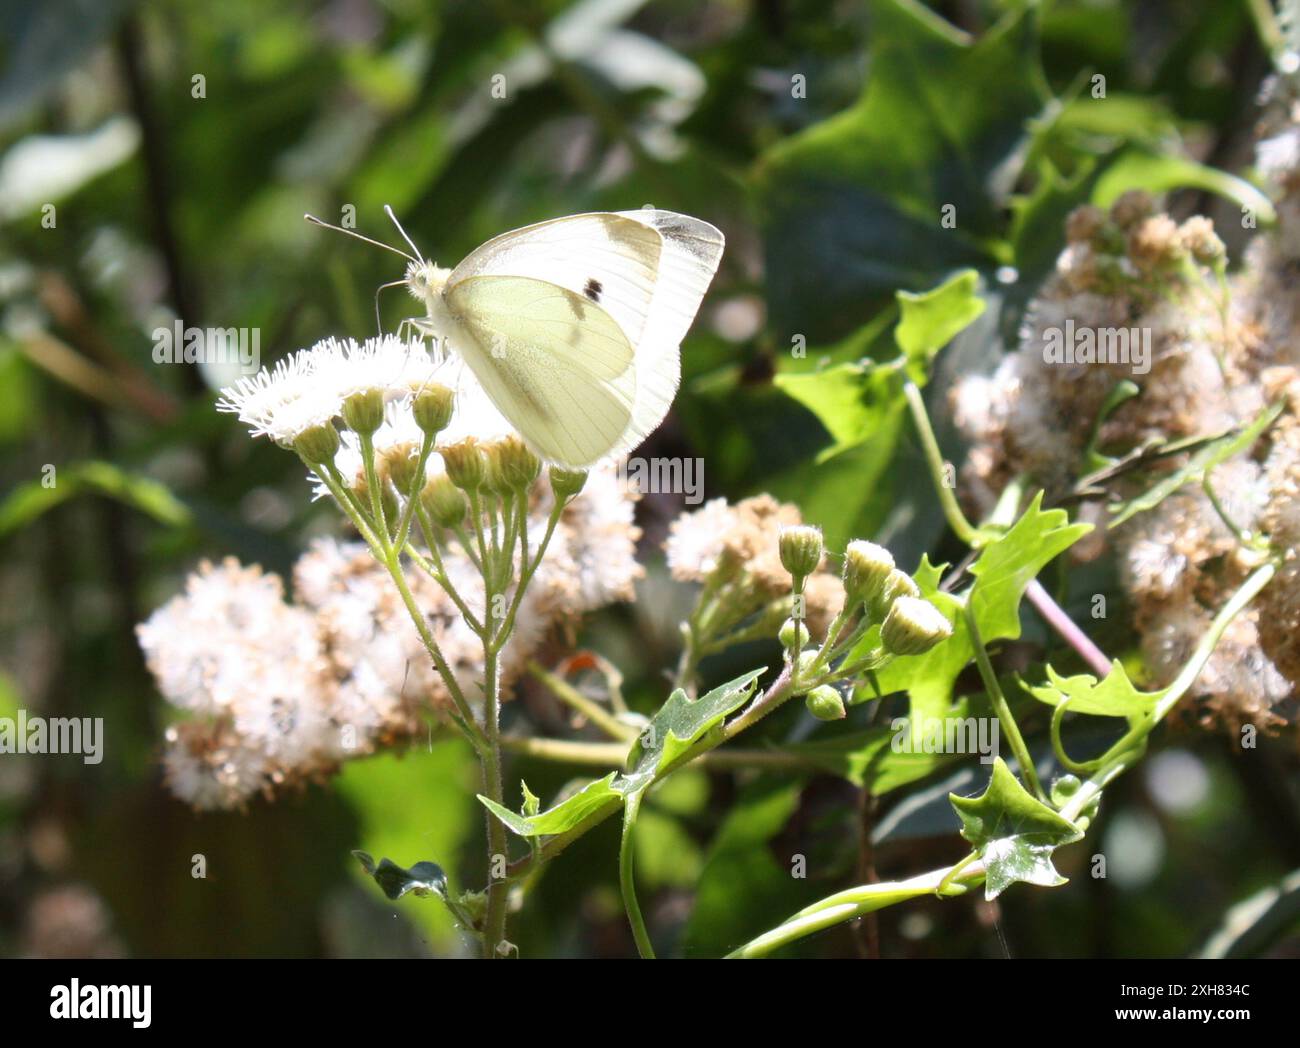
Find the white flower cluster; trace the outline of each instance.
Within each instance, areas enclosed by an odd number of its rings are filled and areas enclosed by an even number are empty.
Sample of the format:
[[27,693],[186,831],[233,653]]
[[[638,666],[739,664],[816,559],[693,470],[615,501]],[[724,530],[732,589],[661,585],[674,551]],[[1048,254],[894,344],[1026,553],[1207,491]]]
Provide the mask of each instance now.
[[[1215,435],[1250,422],[1271,402],[1287,401],[1287,410],[1253,452],[1222,464],[1211,476],[1220,509],[1197,487],[1189,486],[1110,533],[1101,503],[1083,502],[1079,512],[1102,526],[1075,549],[1075,556],[1095,557],[1113,542],[1148,664],[1162,683],[1174,677],[1222,604],[1259,559],[1222,517],[1249,533],[1266,535],[1286,561],[1249,611],[1234,620],[1197,683],[1202,718],[1234,731],[1244,723],[1276,729],[1291,721],[1286,701],[1300,686],[1300,424],[1300,298],[1294,291],[1294,266],[1300,255],[1300,106],[1291,87],[1278,83],[1275,103],[1264,122],[1257,163],[1273,188],[1279,227],[1252,238],[1240,273],[1227,279],[1227,309],[1214,272],[1223,252],[1206,219],[1196,217],[1178,226],[1141,194],[1127,194],[1107,214],[1090,207],[1074,212],[1067,227],[1069,244],[1027,314],[1019,348],[1003,360],[993,376],[966,378],[953,391],[954,416],[973,444],[963,472],[966,497],[983,512],[1010,478],[1023,473],[1056,497],[1067,492],[1081,472],[1083,456],[1105,401],[1122,378],[1136,383],[1141,393],[1114,410],[1095,433],[1099,450],[1136,448],[1152,440]],[[1042,345],[1069,322],[1075,330],[1109,328],[1147,329],[1153,356],[1148,374],[1109,364],[1047,363]]]
[[[151,671],[168,702],[192,715],[168,729],[165,762],[168,781],[176,795],[201,809],[235,807],[284,785],[324,777],[347,758],[362,756],[417,732],[424,714],[448,705],[450,697],[389,577],[364,544],[317,540],[294,566],[294,602],[286,601],[280,578],[233,561],[204,565],[188,580],[185,592],[159,608],[137,631]],[[566,506],[550,547],[521,602],[515,631],[502,653],[502,681],[515,681],[554,628],[586,612],[630,597],[642,569],[635,559],[634,499],[611,466],[592,471],[584,490]],[[482,646],[448,595],[423,572],[409,571],[409,584],[458,683],[473,702],[483,675]],[[483,584],[468,554],[452,544],[442,559],[459,594],[479,616],[483,611]],[[539,543],[551,508],[549,488],[536,484],[528,517],[534,544]]]

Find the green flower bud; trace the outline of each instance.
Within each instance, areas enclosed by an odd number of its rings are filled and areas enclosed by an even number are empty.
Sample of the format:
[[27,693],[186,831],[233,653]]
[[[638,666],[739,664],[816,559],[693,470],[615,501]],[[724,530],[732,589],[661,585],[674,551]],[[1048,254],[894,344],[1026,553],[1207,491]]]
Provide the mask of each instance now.
[[882,591],[895,567],[894,559],[888,550],[881,546],[865,540],[854,540],[849,543],[845,553],[842,579],[848,603],[862,602],[869,606]]
[[299,434],[295,439],[293,444],[294,448],[305,461],[313,465],[332,461],[340,446],[340,438],[332,421],[311,427]]
[[920,590],[910,576],[897,568],[888,573],[882,585],[868,606],[875,621],[883,622],[896,599],[903,596],[920,598]]
[[792,576],[796,591],[801,590],[804,579],[817,570],[823,556],[823,539],[820,529],[807,525],[797,525],[782,528],[779,537],[779,554],[782,565]]
[[805,703],[808,710],[817,720],[830,721],[843,719],[846,715],[844,704],[840,693],[833,687],[829,685],[821,685],[809,692],[805,698]]
[[510,436],[490,446],[489,454],[494,470],[500,477],[507,491],[527,491],[539,476],[541,464],[536,455],[518,437]]
[[894,600],[886,616],[881,629],[882,643],[886,650],[895,655],[915,655],[924,653],[952,635],[952,628],[949,622],[934,605],[925,600],[905,595]]
[[347,426],[361,436],[372,436],[384,421],[384,391],[378,388],[371,388],[352,393],[343,401],[342,415]]
[[560,502],[565,501],[581,492],[587,480],[587,470],[571,470],[556,466],[551,466],[549,470],[550,482],[555,499]]
[[781,627],[779,633],[779,639],[784,648],[788,650],[795,645],[796,634],[798,638],[797,646],[800,650],[808,644],[810,640],[809,630],[803,622],[796,623],[793,618],[787,618]]
[[439,449],[444,461],[447,474],[455,486],[466,491],[474,491],[482,486],[487,472],[487,459],[481,447],[474,438],[468,438],[458,443]]
[[392,446],[383,452],[381,468],[391,479],[398,491],[404,495],[411,491],[416,482],[416,471],[419,464],[419,448],[412,444],[407,443]]
[[469,510],[468,500],[464,492],[457,487],[446,474],[439,474],[426,483],[421,493],[421,504],[436,524],[442,527],[451,528],[461,524],[464,520]]
[[412,408],[415,421],[421,430],[428,436],[433,436],[445,429],[452,418],[454,407],[454,392],[447,387],[434,383],[430,383],[422,386],[413,397]]

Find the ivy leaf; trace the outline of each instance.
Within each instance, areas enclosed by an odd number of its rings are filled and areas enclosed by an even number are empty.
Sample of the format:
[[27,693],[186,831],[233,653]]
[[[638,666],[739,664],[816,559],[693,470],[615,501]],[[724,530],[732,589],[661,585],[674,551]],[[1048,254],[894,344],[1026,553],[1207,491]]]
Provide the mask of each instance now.
[[1046,564],[1093,528],[1088,524],[1070,524],[1067,512],[1061,509],[1041,510],[1042,494],[1041,490],[1019,519],[1007,533],[984,547],[969,572],[977,579],[969,597],[984,641],[1020,637],[1019,606],[1025,590]]
[[813,372],[782,373],[775,376],[773,384],[813,413],[831,436],[833,443],[819,452],[816,461],[820,464],[844,451],[870,440],[887,450],[880,458],[883,464],[894,446],[905,406],[893,369],[858,363],[846,363]]
[[895,340],[907,359],[906,371],[916,386],[924,386],[928,378],[930,364],[941,349],[985,311],[985,301],[976,293],[979,277],[976,271],[967,268],[937,287],[922,293],[898,292],[896,296],[900,307],[900,319],[895,331]]
[[1048,684],[1026,687],[1030,694],[1043,703],[1055,707],[1067,701],[1070,713],[1077,713],[1124,718],[1131,721],[1149,716],[1166,691],[1142,692],[1134,686],[1120,661],[1115,659],[1110,672],[1099,682],[1093,675],[1083,674],[1062,678],[1051,666],[1047,666]]
[[1057,848],[1081,839],[1084,834],[1065,818],[1029,794],[1001,759],[996,758],[989,786],[979,797],[967,798],[950,793],[950,800],[962,824],[961,835],[971,843],[983,861],[986,869],[985,892],[987,899],[992,900],[1017,881],[1048,887],[1064,884],[1066,880],[1053,866],[1050,855]]
[[447,880],[443,871],[437,864],[427,861],[418,862],[408,869],[402,868],[386,857],[377,866],[371,856],[363,851],[354,851],[353,855],[359,860],[366,873],[372,877],[390,900],[398,900],[410,891],[421,897],[430,893],[447,900]]
[[[519,814],[482,795],[477,796],[480,802],[514,833],[526,837],[561,834],[577,826],[592,814],[614,801],[621,802],[622,796],[612,787],[618,772],[611,772],[604,778],[591,782],[580,791],[547,811],[535,814]],[[526,799],[525,813],[530,805]]]
[[1251,447],[1258,438],[1272,425],[1283,409],[1285,403],[1279,402],[1266,408],[1244,429],[1231,431],[1201,446],[1182,467],[1162,476],[1159,481],[1144,493],[1112,509],[1114,515],[1108,524],[1108,528],[1115,528],[1137,514],[1154,508],[1184,485],[1193,482],[1200,483],[1206,475],[1220,464]]
[[[1048,94],[1039,59],[1036,15],[1022,7],[975,41],[914,0],[872,0],[872,44],[866,89],[854,106],[770,148],[759,161],[755,181],[764,224],[767,281],[774,324],[783,333],[800,331],[813,341],[833,339],[852,329],[899,288],[928,288],[958,267],[988,265],[1005,255],[1003,205],[1021,161],[1028,121],[1043,111]],[[941,226],[945,206],[955,209],[956,228]]]

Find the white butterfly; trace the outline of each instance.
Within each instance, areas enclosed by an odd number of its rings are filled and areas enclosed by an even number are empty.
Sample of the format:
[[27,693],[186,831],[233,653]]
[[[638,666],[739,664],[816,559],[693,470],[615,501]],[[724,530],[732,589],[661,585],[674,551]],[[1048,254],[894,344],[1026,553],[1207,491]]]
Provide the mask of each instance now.
[[493,403],[540,458],[568,468],[583,468],[633,449],[663,421],[680,382],[680,344],[717,269],[724,245],[723,234],[712,225],[685,215],[647,208],[635,211],[580,214],[539,223],[494,237],[449,271],[417,256],[411,259],[404,283],[426,306],[427,316],[410,321],[419,331],[435,337],[466,361]]

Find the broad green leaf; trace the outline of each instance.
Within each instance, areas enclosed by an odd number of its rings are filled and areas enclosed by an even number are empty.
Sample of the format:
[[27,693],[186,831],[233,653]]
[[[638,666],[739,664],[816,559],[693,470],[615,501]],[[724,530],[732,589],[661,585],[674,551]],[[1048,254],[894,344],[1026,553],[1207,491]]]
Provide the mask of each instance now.
[[926,753],[924,749],[896,752],[894,742],[897,732],[890,727],[878,727],[821,740],[785,745],[783,750],[811,761],[826,771],[840,776],[878,796],[922,779],[939,770],[954,759],[952,755],[944,753]]
[[1020,634],[1019,605],[1026,588],[1047,563],[1093,529],[1090,524],[1070,524],[1068,514],[1061,509],[1041,510],[1042,494],[1041,490],[1019,519],[1007,533],[985,546],[969,572],[977,579],[970,596],[980,633],[986,643],[994,639],[1017,638]]
[[1187,483],[1202,482],[1206,474],[1222,463],[1251,447],[1262,433],[1268,429],[1280,414],[1284,406],[1281,401],[1265,409],[1245,428],[1230,432],[1200,447],[1182,467],[1164,475],[1147,491],[1112,509],[1113,516],[1107,528],[1117,527],[1138,513],[1152,509]]
[[41,478],[19,485],[0,504],[0,538],[25,526],[63,502],[80,494],[91,492],[113,497],[151,516],[161,523],[175,527],[191,523],[191,511],[162,484],[149,478],[129,473],[110,462],[90,461],[58,468],[52,486],[47,487]]
[[833,443],[819,453],[816,460],[819,464],[848,449],[870,440],[877,450],[883,450],[881,461],[887,461],[896,439],[905,404],[901,394],[902,388],[893,369],[866,364],[848,363],[813,372],[781,373],[774,378],[775,385],[810,410],[831,435]]
[[[775,327],[783,334],[802,331],[812,342],[837,338],[863,322],[899,289],[929,288],[957,268],[995,263],[1008,253],[1003,239],[1005,194],[1019,166],[1028,121],[1043,110],[1048,94],[1039,64],[1035,13],[1025,10],[1013,12],[975,41],[913,0],[874,0],[868,81],[858,102],[851,108],[772,147],[757,164],[755,182],[763,222],[770,306]],[[945,213],[956,221],[944,228]]]
[[985,304],[977,293],[979,278],[977,271],[968,269],[954,276],[936,288],[922,293],[898,292],[897,297],[900,308],[900,319],[895,331],[895,339],[906,358],[908,375],[916,385],[923,386],[928,381],[930,364],[941,349],[984,312]]
[[478,799],[509,828],[518,835],[528,837],[560,834],[574,828],[591,815],[614,802],[622,803],[635,795],[639,797],[654,782],[657,775],[702,739],[728,715],[743,706],[752,694],[756,680],[765,671],[761,668],[749,672],[692,701],[682,689],[676,689],[643,731],[627,757],[629,769],[623,776],[613,771],[602,779],[590,783],[579,792],[547,811],[532,815],[516,813],[481,795]]
[[386,857],[377,865],[368,853],[359,850],[353,852],[367,874],[371,876],[391,900],[398,900],[410,891],[418,895],[433,894],[445,899],[447,894],[447,881],[444,872],[437,864],[426,861],[418,862],[408,869],[399,866]]
[[1149,715],[1166,692],[1143,692],[1136,689],[1120,661],[1115,659],[1110,672],[1100,681],[1088,673],[1062,678],[1051,666],[1047,666],[1048,684],[1026,687],[1030,694],[1043,703],[1055,707],[1067,701],[1069,712],[1123,718],[1132,720]]
[[1055,848],[1081,839],[1083,835],[1073,824],[1028,793],[999,757],[994,763],[989,786],[978,798],[964,798],[950,793],[950,800],[962,823],[961,835],[970,842],[983,861],[986,869],[985,892],[987,899],[994,899],[1013,883],[1018,881],[1049,887],[1066,883],[1050,861]]
[[748,672],[692,701],[682,689],[676,689],[642,732],[629,755],[628,762],[630,770],[614,784],[614,789],[625,795],[642,792],[655,780],[655,776],[699,741],[729,715],[745,704],[753,693],[755,681],[765,671],[761,668]]
[[535,815],[523,815],[513,812],[483,795],[477,795],[480,802],[509,828],[520,836],[529,837],[564,833],[580,824],[589,816],[614,801],[621,803],[623,796],[612,787],[618,772],[610,772],[606,777],[594,781],[553,808]]

